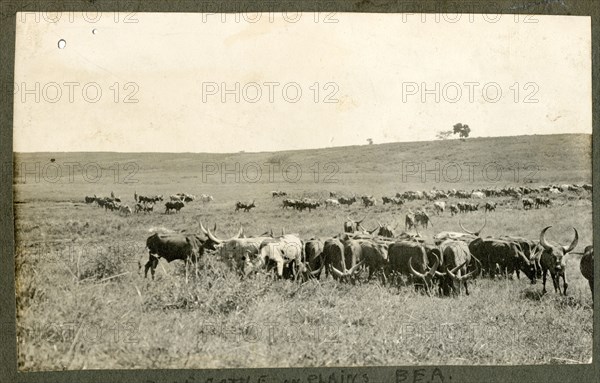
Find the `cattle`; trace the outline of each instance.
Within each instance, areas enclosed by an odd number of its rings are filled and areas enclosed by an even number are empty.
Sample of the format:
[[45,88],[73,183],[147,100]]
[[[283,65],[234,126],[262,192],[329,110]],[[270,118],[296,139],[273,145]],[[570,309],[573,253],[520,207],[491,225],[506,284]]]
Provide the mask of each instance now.
[[254,269],[259,269],[267,266],[271,263],[275,264],[278,277],[283,277],[284,266],[292,265],[292,274],[295,278],[298,275],[295,269],[297,266],[302,272],[304,264],[302,261],[303,247],[302,241],[294,234],[282,235],[284,236],[264,240],[260,245],[258,258],[254,265]]
[[539,197],[535,197],[535,208],[539,208],[541,206],[547,207],[551,205],[551,201],[549,198],[545,197],[541,197],[537,196]]
[[178,194],[174,195],[171,195],[170,197],[170,201],[183,201],[183,196],[182,196]]
[[165,214],[167,214],[172,211],[174,211],[178,213],[185,205],[184,204],[182,201],[170,201],[165,203]]
[[254,199],[251,203],[243,203],[239,201],[236,202],[235,209],[236,212],[242,209],[245,211],[243,212],[249,212],[251,209],[256,207]]
[[583,184],[582,187],[584,190],[592,192],[593,188],[591,184]]
[[86,196],[85,199],[85,203],[90,204],[94,202],[96,202],[97,198],[95,194],[93,197]]
[[392,227],[391,225],[382,225],[382,224],[378,222],[378,228],[374,229],[377,231],[377,235],[383,237],[390,238],[394,238],[395,236],[394,232],[398,225],[397,223],[396,226]]
[[119,207],[119,213],[124,215],[127,216],[132,214],[132,211],[130,207],[126,205],[124,205]]
[[271,191],[271,192],[273,198],[278,197],[287,196],[287,193],[284,191]]
[[416,212],[414,218],[415,216],[415,226],[420,224],[423,228],[427,228],[430,223],[433,227],[433,225],[430,218],[426,212],[421,210]]
[[445,211],[446,203],[442,201],[438,201],[433,204],[434,208],[434,211],[437,213],[435,214],[440,214],[444,212]]
[[390,197],[384,196],[382,198],[383,205],[387,204],[388,203],[394,203],[393,198],[394,200],[394,197]]
[[[155,270],[158,264],[159,258],[163,258],[169,263],[175,260],[180,260],[196,262],[201,253],[200,248],[204,245],[204,241],[199,237],[195,235],[171,234],[155,233],[146,240],[146,246],[149,250],[149,259],[145,266],[144,276],[146,279],[148,270],[151,270],[152,280],[155,275]],[[139,266],[141,269],[141,262]]]
[[149,197],[140,195],[138,197],[138,202],[143,203],[155,203],[159,201],[163,201],[163,196],[161,195]]
[[512,241],[490,238],[483,239],[478,237],[468,245],[470,252],[481,262],[483,270],[489,273],[490,277],[494,278],[498,266],[502,274],[509,275],[514,271],[518,270],[522,270],[530,280],[532,284],[536,284],[536,273],[535,262],[526,257],[518,243]]
[[332,191],[329,192],[329,197],[332,198],[333,198],[337,197],[337,193]]
[[350,198],[342,197],[341,196],[338,200],[340,204],[349,206],[356,202],[357,198],[354,196]]
[[449,206],[451,216],[455,216],[454,215],[459,213],[459,210],[457,206],[458,205],[452,204],[451,203],[450,208]]
[[485,205],[485,211],[486,213],[490,211],[495,211],[495,210],[497,206],[497,202],[488,201]]
[[309,210],[309,212],[317,208],[321,205],[321,202],[313,201],[309,199],[304,199],[302,200],[297,202],[295,206],[296,209],[300,211],[307,209]]
[[298,200],[292,199],[284,199],[282,202],[282,208],[285,208],[290,207],[295,208],[298,202]]
[[464,232],[450,232],[446,231],[438,233],[433,236],[434,242],[437,246],[438,245],[447,240],[460,240],[464,242],[469,243],[478,237],[487,224],[487,218],[486,218],[483,225],[479,230],[475,231],[470,231],[465,228],[459,219],[459,225]]
[[134,212],[136,213],[140,213],[138,212],[144,211],[145,206],[140,203],[136,203],[134,207]]
[[325,200],[325,206],[326,208],[331,207],[339,207],[341,206],[338,200],[330,198]]
[[526,210],[531,209],[534,205],[534,201],[530,198],[522,198],[523,209]]
[[408,229],[415,228],[416,230],[415,214],[409,209],[408,213],[405,216],[405,230],[410,230]]
[[326,275],[331,274],[335,280],[343,280],[354,277],[355,273],[359,270],[363,262],[360,254],[362,249],[359,241],[349,238],[343,241],[339,238],[329,238],[324,242],[323,249],[323,259]]
[[594,265],[593,250],[593,246],[589,245],[584,249],[584,253],[581,259],[580,264],[580,270],[583,277],[588,280],[589,285],[593,300],[594,292],[594,287],[593,289],[594,281]]
[[476,266],[475,270],[467,272],[471,258],[469,247],[465,242],[460,241],[448,240],[439,245],[442,253],[442,262],[439,289],[441,295],[449,296],[450,294],[459,295],[461,291],[461,282],[465,288],[465,294],[469,296],[468,285],[468,280],[477,276],[479,268]]
[[387,278],[386,274],[389,272],[388,263],[388,244],[380,241],[374,241],[364,240],[360,241],[362,261],[364,262],[364,266],[368,268],[369,272],[368,277],[369,281],[374,274],[380,271],[385,282]]
[[362,196],[361,198],[364,206],[367,207],[376,205],[376,201],[374,197],[372,196]]
[[424,288],[428,291],[432,286],[432,280],[439,265],[439,257],[440,253],[438,249],[434,247],[426,247],[417,242],[411,241],[399,241],[388,245],[388,258],[390,271],[399,274],[407,276],[411,278],[415,285],[415,289]]
[[474,199],[483,199],[485,196],[484,192],[476,191],[471,193],[471,198]]
[[303,263],[305,266],[306,271],[309,275],[318,279],[320,278],[321,272],[324,265],[323,250],[324,242],[319,239],[313,238],[305,242],[304,247],[304,252]]
[[[541,278],[541,266],[539,263],[539,256],[537,259],[535,255],[539,247],[537,243],[532,240],[523,237],[513,236],[500,236],[501,240],[509,241],[518,244],[526,258],[534,263],[530,266],[534,266],[536,278]],[[519,278],[520,267],[516,269],[517,277]]]
[[577,230],[573,228],[575,235],[574,239],[569,246],[561,246],[547,242],[545,236],[548,229],[553,226],[548,226],[540,232],[540,245],[544,248],[540,255],[540,264],[542,269],[543,293],[546,293],[546,286],[545,288],[547,272],[550,272],[554,287],[555,292],[560,292],[560,277],[563,281],[563,287],[562,294],[566,295],[568,286],[565,274],[565,256],[576,247],[579,239]]
[[204,203],[208,203],[214,200],[213,195],[201,194],[199,198],[200,198],[200,201]]
[[243,230],[241,227],[236,235],[228,239],[221,239],[217,237],[208,229],[201,227],[206,236],[217,245],[218,254],[220,259],[233,270],[239,272],[243,275],[247,275],[256,270],[257,266],[257,261],[259,252],[262,242],[268,239],[272,239],[272,237],[265,234],[261,236],[242,238]]
[[149,203],[143,206],[145,207],[143,209],[145,213],[152,212],[154,207],[154,205],[153,203]]
[[349,217],[347,217],[347,221],[344,224],[344,232],[347,233],[352,233],[360,231],[366,231],[362,225],[361,225],[363,221],[367,218],[368,214],[363,217],[363,219],[356,221],[353,220]]

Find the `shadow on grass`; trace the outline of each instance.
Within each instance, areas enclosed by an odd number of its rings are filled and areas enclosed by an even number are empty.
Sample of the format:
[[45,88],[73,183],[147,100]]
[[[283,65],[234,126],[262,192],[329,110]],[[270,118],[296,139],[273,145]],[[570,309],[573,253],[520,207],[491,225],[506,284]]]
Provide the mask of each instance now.
[[521,298],[532,300],[535,301],[541,301],[543,296],[546,294],[543,294],[541,289],[532,287],[529,287],[520,292]]

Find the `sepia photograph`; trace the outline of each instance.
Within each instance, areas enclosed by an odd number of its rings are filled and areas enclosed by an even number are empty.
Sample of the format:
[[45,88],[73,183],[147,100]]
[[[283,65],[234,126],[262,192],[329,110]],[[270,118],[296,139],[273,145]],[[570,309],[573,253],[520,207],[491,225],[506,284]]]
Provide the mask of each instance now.
[[[2,176],[11,175],[13,191],[17,371],[294,368],[332,367],[294,382],[365,383],[378,381],[356,367],[423,366],[419,376],[396,370],[395,382],[447,382],[453,379],[435,366],[525,366],[592,363],[593,329],[592,118],[592,17],[529,14],[433,13],[250,12],[242,8],[235,12],[17,12],[16,17],[13,98],[13,160]],[[281,381],[264,374],[239,381],[258,383]]]

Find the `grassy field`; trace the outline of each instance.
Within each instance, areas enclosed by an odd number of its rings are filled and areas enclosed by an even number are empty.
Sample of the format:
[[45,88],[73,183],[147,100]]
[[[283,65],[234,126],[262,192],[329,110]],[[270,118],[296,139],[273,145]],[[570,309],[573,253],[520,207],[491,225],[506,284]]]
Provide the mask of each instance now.
[[[587,363],[592,355],[592,301],[587,281],[580,276],[578,255],[570,255],[567,263],[568,297],[555,294],[549,280],[548,294],[541,296],[541,281],[531,286],[526,279],[476,279],[469,295],[456,298],[426,297],[409,286],[385,286],[376,281],[342,284],[329,279],[301,284],[260,275],[243,281],[212,257],[202,260],[197,278],[192,272],[186,282],[183,262],[160,262],[155,282],[138,273],[138,260],[146,261],[145,239],[157,228],[199,233],[199,222],[218,225],[217,235],[228,238],[242,225],[248,234],[260,234],[270,229],[298,234],[303,238],[337,235],[347,215],[361,217],[369,211],[368,229],[380,221],[402,226],[407,207],[374,206],[300,212],[281,209],[281,200],[270,197],[269,190],[286,190],[292,197],[306,195],[321,199],[331,192],[390,195],[397,191],[518,185],[591,182],[591,136],[582,135],[556,135],[391,144],[272,153],[198,154],[47,153],[15,154],[15,199],[18,361],[21,370],[325,366],[433,364],[512,364]],[[525,210],[511,198],[495,198],[500,204],[496,212],[489,213],[483,236],[520,235],[535,239],[544,226],[553,225],[548,237],[566,245],[572,238],[572,225],[581,233],[576,253],[592,242],[592,216],[591,193],[581,192],[556,197],[552,208]],[[108,195],[112,191],[132,206],[134,192],[144,195],[186,193],[214,195],[215,201],[204,205],[198,201],[189,204],[178,214],[165,215],[159,205],[154,213],[125,217],[82,202],[85,195]],[[421,233],[428,239],[441,230],[459,230],[458,219],[473,229],[484,223],[483,211],[452,217],[448,213],[433,217],[433,226]],[[494,161],[504,168],[501,177],[495,181],[481,172],[484,166]],[[256,200],[257,208],[249,213],[234,213],[234,202]],[[460,164],[464,172],[456,182],[449,182],[454,174],[442,171],[451,164]],[[468,162],[478,162],[472,177],[468,178]],[[424,201],[414,201],[408,207],[431,206]],[[70,173],[67,163],[86,170]],[[235,170],[238,163],[240,171],[222,175],[222,168]],[[297,179],[290,163],[303,171]],[[426,167],[425,180],[415,166]],[[95,177],[96,166],[103,168],[101,177]],[[261,168],[261,177],[256,177],[255,164]],[[288,166],[288,174],[275,170]]]

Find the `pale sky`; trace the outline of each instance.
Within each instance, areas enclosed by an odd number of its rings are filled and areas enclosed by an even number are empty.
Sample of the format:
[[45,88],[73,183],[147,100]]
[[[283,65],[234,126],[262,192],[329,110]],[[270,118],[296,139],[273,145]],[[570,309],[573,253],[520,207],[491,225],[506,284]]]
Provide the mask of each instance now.
[[[91,14],[35,14],[17,14],[15,69],[14,150],[18,152],[47,151],[192,152],[270,151],[364,144],[371,137],[375,143],[432,140],[438,131],[450,130],[456,122],[470,125],[473,136],[494,136],[592,132],[591,83],[591,22],[589,17],[504,15],[487,20],[481,15],[453,16],[385,14],[272,14],[214,15],[192,14]],[[137,103],[123,102],[130,93]],[[67,42],[63,49],[57,48],[60,38]]]

